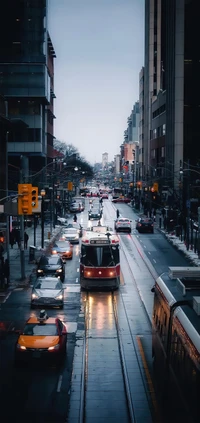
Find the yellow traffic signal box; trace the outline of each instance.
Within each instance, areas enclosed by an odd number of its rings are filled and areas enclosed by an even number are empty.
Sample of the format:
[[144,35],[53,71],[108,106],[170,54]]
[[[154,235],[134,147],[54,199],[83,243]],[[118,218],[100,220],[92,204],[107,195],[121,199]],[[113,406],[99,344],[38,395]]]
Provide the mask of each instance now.
[[72,182],[68,182],[68,191],[72,191],[73,189],[73,183]]
[[31,205],[33,210],[37,208],[38,208],[38,187],[33,187],[32,185],[31,194]]
[[18,214],[21,215],[28,215],[32,214],[31,195],[32,188],[32,184],[27,184],[23,183],[25,184],[18,184]]

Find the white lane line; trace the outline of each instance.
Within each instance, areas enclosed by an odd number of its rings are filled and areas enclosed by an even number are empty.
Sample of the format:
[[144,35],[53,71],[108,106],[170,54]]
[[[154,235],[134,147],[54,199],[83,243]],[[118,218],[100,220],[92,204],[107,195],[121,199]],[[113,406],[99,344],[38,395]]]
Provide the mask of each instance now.
[[154,263],[156,263],[156,261],[157,260],[153,259]]
[[5,303],[11,294],[11,293],[10,291],[4,300],[3,303]]
[[78,278],[76,278],[76,283],[78,283]]
[[144,248],[148,248],[145,246],[144,244]]
[[148,254],[151,255],[151,252],[148,251]]
[[77,272],[79,272],[79,268],[77,268]]
[[59,377],[57,388],[57,392],[60,392],[62,383],[62,379],[63,377],[61,374]]

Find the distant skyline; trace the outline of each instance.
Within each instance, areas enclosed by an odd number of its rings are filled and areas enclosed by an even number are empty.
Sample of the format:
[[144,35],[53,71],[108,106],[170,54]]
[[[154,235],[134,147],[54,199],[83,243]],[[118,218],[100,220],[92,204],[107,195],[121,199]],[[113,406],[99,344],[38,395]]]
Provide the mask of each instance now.
[[139,99],[139,73],[144,61],[144,0],[49,0],[49,32],[56,52],[55,67],[55,85],[54,90],[56,95],[55,106],[55,127],[54,136],[61,141],[72,144],[78,149],[80,154],[92,164],[102,161],[102,153],[107,152],[109,161],[113,160],[114,156],[120,153],[120,146],[123,141],[124,130],[127,126],[127,119],[135,102]]

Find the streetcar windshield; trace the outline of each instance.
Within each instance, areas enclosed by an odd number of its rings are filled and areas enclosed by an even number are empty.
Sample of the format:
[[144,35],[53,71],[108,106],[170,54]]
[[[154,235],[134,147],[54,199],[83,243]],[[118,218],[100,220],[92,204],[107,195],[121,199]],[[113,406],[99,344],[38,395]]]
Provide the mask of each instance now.
[[104,246],[88,246],[82,245],[81,252],[81,263],[86,266],[93,267],[104,267],[113,266],[119,263],[119,245],[113,246],[108,245]]

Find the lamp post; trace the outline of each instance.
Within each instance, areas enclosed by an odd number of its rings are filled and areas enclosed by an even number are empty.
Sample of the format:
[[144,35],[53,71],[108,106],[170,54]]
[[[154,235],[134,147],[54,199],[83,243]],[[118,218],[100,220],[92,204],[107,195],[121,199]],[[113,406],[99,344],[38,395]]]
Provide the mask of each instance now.
[[40,193],[42,198],[41,205],[41,247],[44,248],[44,197],[46,194],[46,192],[43,188]]

